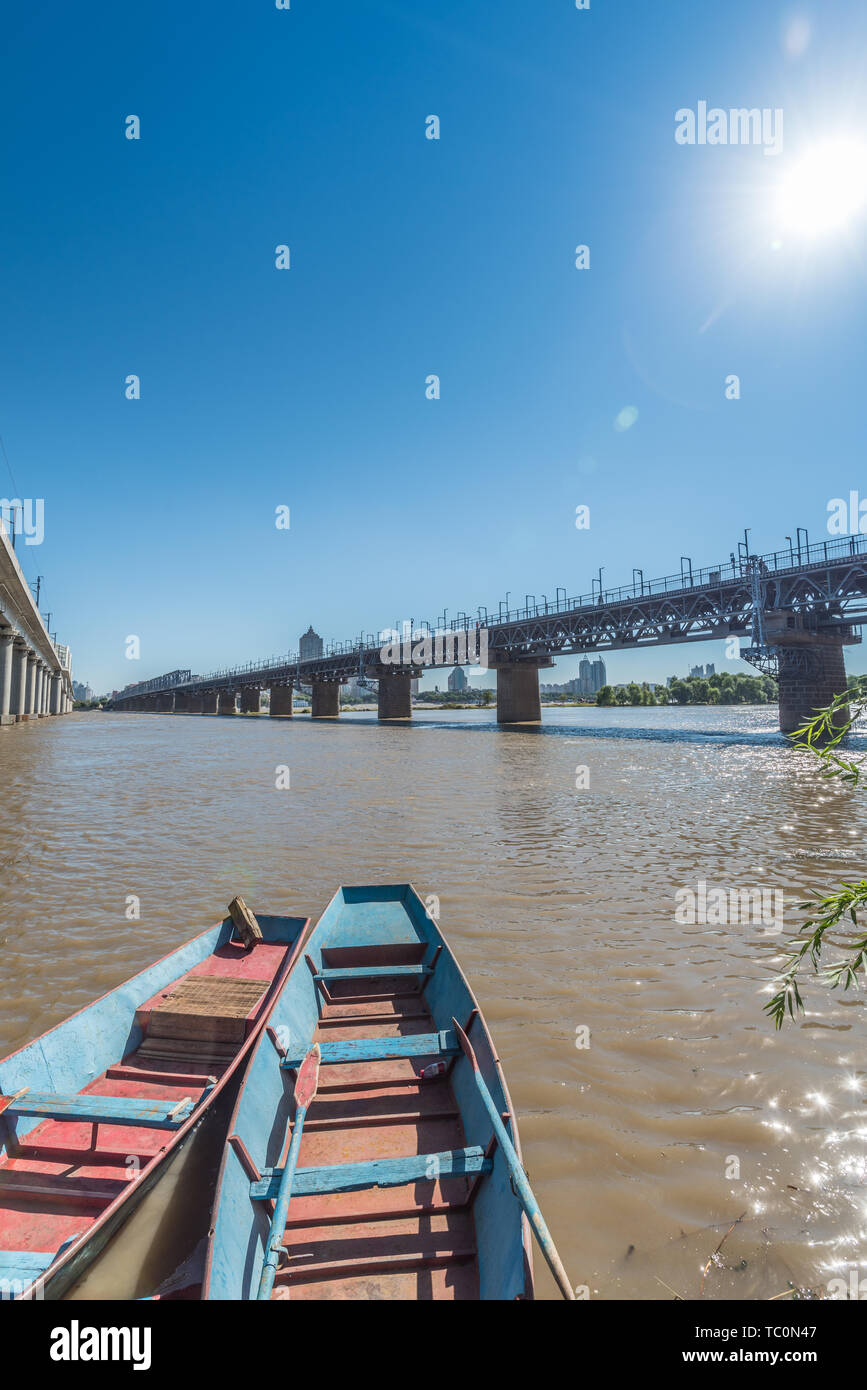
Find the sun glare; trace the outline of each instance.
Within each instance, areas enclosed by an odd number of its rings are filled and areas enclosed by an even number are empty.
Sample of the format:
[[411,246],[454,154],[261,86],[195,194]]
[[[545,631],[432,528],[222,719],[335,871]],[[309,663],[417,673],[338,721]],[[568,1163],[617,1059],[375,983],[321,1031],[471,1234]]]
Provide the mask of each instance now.
[[779,196],[779,214],[785,231],[813,237],[845,228],[862,212],[867,204],[867,146],[851,142],[835,141],[815,146],[806,153],[783,178]]

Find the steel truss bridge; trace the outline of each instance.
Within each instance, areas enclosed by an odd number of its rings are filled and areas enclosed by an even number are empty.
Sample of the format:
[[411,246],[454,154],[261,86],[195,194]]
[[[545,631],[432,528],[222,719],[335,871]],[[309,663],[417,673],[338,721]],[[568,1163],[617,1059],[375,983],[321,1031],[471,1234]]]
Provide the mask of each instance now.
[[[854,629],[867,620],[867,535],[857,534],[759,555],[749,554],[743,541],[727,562],[694,571],[689,561],[679,574],[614,588],[597,587],[592,594],[569,598],[561,588],[553,600],[529,595],[523,607],[509,610],[501,603],[496,614],[481,605],[473,616],[461,611],[450,621],[411,620],[400,635],[418,640],[433,633],[487,633],[488,665],[496,669],[548,667],[559,656],[648,647],[735,637],[749,639],[739,655],[760,669],[781,674],[817,672],[826,649],[862,640]],[[385,637],[382,632],[328,645],[319,658],[302,660],[294,654],[212,671],[198,678],[181,671],[143,684],[162,690],[180,690],[190,695],[288,685],[338,683],[357,677],[378,679],[419,674],[432,666],[456,664],[452,653],[421,666],[409,663],[407,645],[400,663],[384,667],[380,654]],[[111,704],[120,709],[141,695],[142,684],[122,690]]]

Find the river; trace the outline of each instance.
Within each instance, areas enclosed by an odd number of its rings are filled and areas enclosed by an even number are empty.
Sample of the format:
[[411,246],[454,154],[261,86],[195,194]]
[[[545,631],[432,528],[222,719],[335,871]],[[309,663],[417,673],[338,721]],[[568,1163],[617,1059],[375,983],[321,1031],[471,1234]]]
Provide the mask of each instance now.
[[[783,746],[773,707],[659,708],[545,709],[542,728],[498,729],[491,711],[424,711],[411,726],[379,726],[374,715],[357,713],[326,721],[87,713],[0,729],[0,926],[3,997],[0,1056],[20,1045],[217,919],[236,892],[261,911],[318,916],[339,884],[409,881],[440,900],[441,924],[482,1004],[502,1060],[518,1115],[526,1167],[573,1283],[604,1299],[770,1298],[797,1287],[825,1290],[829,1279],[867,1261],[867,1122],[862,995],[829,993],[820,982],[806,980],[807,1016],[776,1033],[761,1011],[784,936],[761,921],[715,925],[675,921],[678,889],[765,887],[796,901],[818,888],[863,875],[867,793],[824,781]],[[174,1167],[77,1288],[78,1297],[134,1297],[149,1292],[194,1253],[205,1232],[216,1141],[206,1133]],[[536,1259],[539,1297],[555,1296],[544,1263]],[[129,894],[140,899],[140,921],[124,917]],[[289,788],[276,788],[278,767],[289,767]]]

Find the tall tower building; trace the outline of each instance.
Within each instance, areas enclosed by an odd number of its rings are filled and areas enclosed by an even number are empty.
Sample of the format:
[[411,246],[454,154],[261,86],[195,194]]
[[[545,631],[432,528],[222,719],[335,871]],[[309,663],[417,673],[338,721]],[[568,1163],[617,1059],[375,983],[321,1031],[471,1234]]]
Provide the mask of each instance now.
[[299,656],[302,661],[316,659],[322,656],[324,647],[323,640],[313,629],[311,624],[299,640]]

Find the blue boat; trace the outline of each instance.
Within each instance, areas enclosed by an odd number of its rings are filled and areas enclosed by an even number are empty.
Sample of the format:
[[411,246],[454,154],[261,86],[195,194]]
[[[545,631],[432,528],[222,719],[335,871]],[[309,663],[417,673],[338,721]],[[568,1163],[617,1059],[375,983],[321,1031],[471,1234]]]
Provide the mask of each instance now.
[[261,940],[244,946],[229,918],[202,933],[0,1062],[0,1299],[58,1298],[76,1281],[189,1138],[219,1094],[246,1061],[299,954],[309,918],[260,916]]
[[209,1300],[318,1299],[529,1299],[533,1297],[530,1222],[567,1298],[574,1297],[523,1172],[516,1121],[505,1079],[479,1005],[441,931],[410,884],[341,888],[335,895],[305,944],[305,956],[290,976],[252,1055],[233,1115],[217,1181],[202,1297]]

